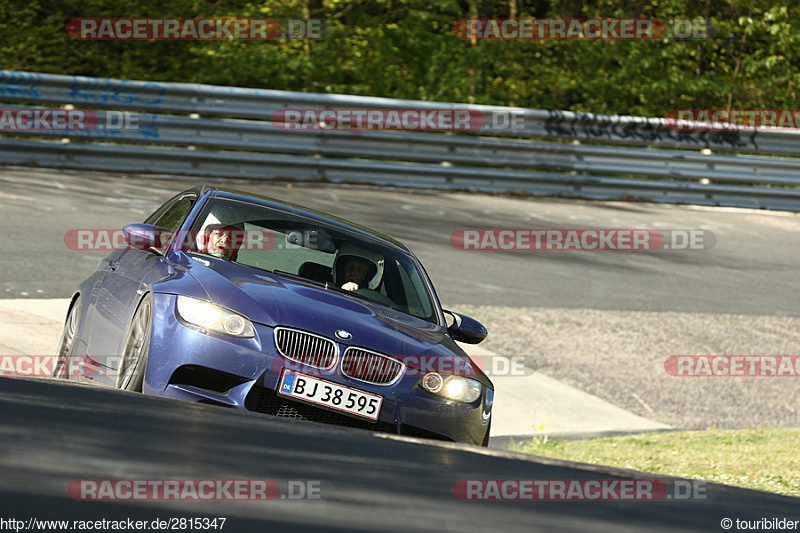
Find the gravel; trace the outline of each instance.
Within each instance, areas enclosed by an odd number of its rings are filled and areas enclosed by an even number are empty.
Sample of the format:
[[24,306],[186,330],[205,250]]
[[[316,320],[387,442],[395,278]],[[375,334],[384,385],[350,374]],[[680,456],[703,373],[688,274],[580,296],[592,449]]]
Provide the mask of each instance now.
[[489,336],[480,346],[498,354],[525,356],[526,364],[545,374],[641,416],[683,429],[734,428],[775,426],[800,426],[800,377],[676,377],[668,375],[663,364],[670,355],[800,355],[800,318],[790,317],[665,312],[609,311],[586,309],[529,308],[490,306],[460,306],[457,310],[478,319],[488,328]]

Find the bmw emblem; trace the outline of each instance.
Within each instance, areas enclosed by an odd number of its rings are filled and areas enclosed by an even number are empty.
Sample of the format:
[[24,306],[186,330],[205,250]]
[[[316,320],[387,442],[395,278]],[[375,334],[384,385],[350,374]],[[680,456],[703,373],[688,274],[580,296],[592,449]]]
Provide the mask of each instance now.
[[343,340],[348,340],[352,337],[350,333],[345,330],[341,329],[335,331],[335,335],[339,338]]

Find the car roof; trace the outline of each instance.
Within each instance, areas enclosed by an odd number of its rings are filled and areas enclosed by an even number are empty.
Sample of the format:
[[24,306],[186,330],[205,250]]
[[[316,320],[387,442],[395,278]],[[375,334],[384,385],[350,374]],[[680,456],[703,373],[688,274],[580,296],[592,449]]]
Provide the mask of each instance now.
[[377,231],[357,223],[320,211],[297,204],[292,203],[276,198],[228,188],[207,185],[200,188],[201,194],[211,189],[213,197],[240,200],[258,200],[260,204],[265,205],[273,209],[319,221],[342,230],[357,234],[361,237],[377,241],[384,245],[397,249],[407,254],[412,254],[409,248],[401,242]]

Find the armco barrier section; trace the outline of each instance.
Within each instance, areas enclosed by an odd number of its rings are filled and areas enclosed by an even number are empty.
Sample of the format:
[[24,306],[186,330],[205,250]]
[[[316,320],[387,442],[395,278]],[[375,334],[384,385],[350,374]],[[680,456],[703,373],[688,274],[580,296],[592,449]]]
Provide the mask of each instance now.
[[[340,95],[305,93],[179,83],[131,81],[8,71],[0,71],[0,101],[4,109],[71,106],[76,109],[96,109],[99,122],[106,122],[106,110],[138,113],[136,129],[64,131],[6,131],[0,138],[0,163],[60,168],[246,178],[284,178],[375,183],[421,187],[458,188],[493,191],[516,191],[596,198],[638,197],[659,201],[800,210],[800,158],[800,131],[733,130],[715,131],[674,131],[662,119],[603,115]],[[393,109],[466,110],[488,117],[516,115],[520,129],[447,133],[400,131],[294,131],[276,127],[274,112],[289,109]]]

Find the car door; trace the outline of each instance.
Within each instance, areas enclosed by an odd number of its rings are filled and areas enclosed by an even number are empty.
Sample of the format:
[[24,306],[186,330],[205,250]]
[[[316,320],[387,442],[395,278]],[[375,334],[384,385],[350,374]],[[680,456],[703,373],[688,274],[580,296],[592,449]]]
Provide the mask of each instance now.
[[[122,344],[135,310],[143,295],[155,283],[171,275],[172,269],[160,253],[135,249],[127,249],[110,262],[110,270],[104,278],[98,291],[96,308],[92,327],[93,331],[89,348],[89,355],[109,371],[98,373],[104,376],[113,375],[118,367]],[[179,229],[197,199],[196,193],[190,192],[174,198],[147,220],[149,224],[174,231]],[[109,376],[110,385],[114,383],[113,378]]]

